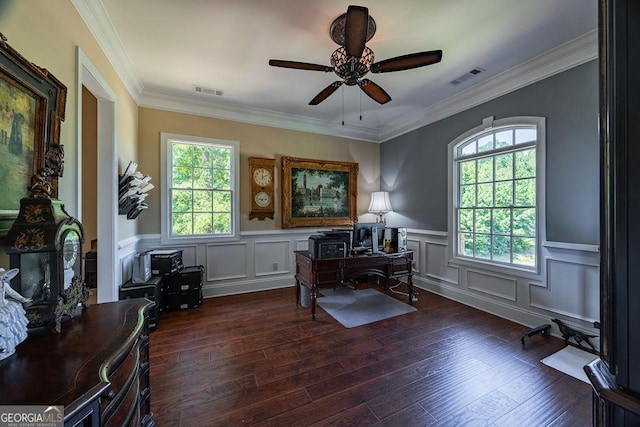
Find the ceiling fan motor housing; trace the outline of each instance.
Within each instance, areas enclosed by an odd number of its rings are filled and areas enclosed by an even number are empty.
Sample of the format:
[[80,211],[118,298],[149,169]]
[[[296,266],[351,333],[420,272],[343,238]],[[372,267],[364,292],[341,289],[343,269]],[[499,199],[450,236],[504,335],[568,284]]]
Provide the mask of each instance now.
[[365,46],[362,56],[359,58],[352,56],[348,56],[344,47],[337,48],[331,56],[331,63],[334,71],[339,77],[343,79],[345,84],[351,86],[358,84],[358,80],[368,73],[374,61],[374,52],[369,48]]

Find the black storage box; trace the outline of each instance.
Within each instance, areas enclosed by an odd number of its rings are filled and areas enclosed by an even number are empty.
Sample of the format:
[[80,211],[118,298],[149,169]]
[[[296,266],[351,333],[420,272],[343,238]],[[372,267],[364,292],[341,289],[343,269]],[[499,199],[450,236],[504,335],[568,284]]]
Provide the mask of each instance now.
[[153,307],[149,311],[149,328],[152,332],[158,326],[161,312],[162,296],[164,291],[163,280],[163,276],[155,275],[150,278],[146,283],[133,283],[129,281],[119,287],[119,299],[121,300],[133,298],[139,298],[143,297],[155,303]]
[[202,284],[204,272],[204,266],[192,266],[184,267],[182,270],[170,275],[165,276],[166,281],[165,292],[163,298],[163,309],[167,311],[172,311],[193,308],[200,306],[203,300],[202,289]]
[[163,309],[166,311],[174,311],[199,307],[202,303],[203,299],[202,292],[202,288],[193,289],[193,290],[177,292],[178,293],[165,294],[163,301]]
[[204,266],[191,266],[185,267],[180,271],[166,277],[166,292],[169,294],[200,289],[202,285],[204,270]]
[[154,250],[150,252],[151,256],[151,272],[155,275],[163,275],[172,274],[182,270],[183,269],[182,250]]
[[88,252],[85,254],[84,275],[85,279],[85,283],[88,288],[97,288],[97,252]]

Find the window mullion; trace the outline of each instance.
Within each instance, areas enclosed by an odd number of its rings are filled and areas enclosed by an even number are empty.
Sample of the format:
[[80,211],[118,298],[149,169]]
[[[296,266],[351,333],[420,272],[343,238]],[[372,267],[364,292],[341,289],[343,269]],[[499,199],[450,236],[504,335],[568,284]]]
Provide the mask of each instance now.
[[[506,126],[479,133],[452,147],[456,169],[457,189],[457,199],[453,209],[455,215],[457,250],[459,255],[484,261],[489,261],[517,266],[537,266],[537,247],[539,239],[538,230],[539,223],[538,204],[540,189],[538,183],[539,174],[531,162],[538,157],[537,139],[516,144],[516,136],[521,137],[516,129],[529,129],[534,136],[540,130],[533,126],[520,124],[515,126]],[[462,232],[463,190],[464,189],[465,212],[464,219],[473,229]],[[465,147],[475,143],[475,153],[460,155],[462,151],[457,147]],[[515,236],[515,219],[516,207],[518,211],[518,220],[519,238]],[[478,139],[483,137],[483,146],[487,151],[478,152],[479,146]],[[474,183],[470,178],[467,167],[474,167],[473,173]],[[498,132],[503,132],[509,128],[509,133],[500,134],[500,140],[506,144],[498,144]],[[513,153],[506,166],[504,162],[506,153]],[[500,171],[505,172],[510,165],[511,170],[509,175],[504,174],[498,177]],[[530,230],[534,220],[536,227],[532,236]],[[516,154],[530,150],[525,156]],[[491,198],[487,197],[487,191],[492,191]],[[535,186],[531,183],[530,179],[535,179]],[[481,186],[480,177],[485,177]],[[489,136],[493,145],[489,146]],[[469,239],[462,239],[463,234]],[[505,256],[504,251],[510,252]],[[532,200],[536,201],[530,206]]]
[[[167,238],[216,237],[235,237],[238,231],[237,210],[239,205],[236,201],[225,196],[219,198],[217,208],[222,215],[214,220],[214,190],[212,186],[214,174],[232,187],[222,190],[230,193],[234,190],[233,186],[238,184],[237,180],[239,147],[237,142],[216,140],[205,138],[163,134],[163,152],[166,157],[164,164],[168,167],[164,171],[167,191],[162,195],[167,199],[163,209],[168,221],[163,221],[167,228],[163,230],[163,237],[166,233]],[[176,176],[180,182],[175,183]],[[179,213],[175,214],[177,208]]]

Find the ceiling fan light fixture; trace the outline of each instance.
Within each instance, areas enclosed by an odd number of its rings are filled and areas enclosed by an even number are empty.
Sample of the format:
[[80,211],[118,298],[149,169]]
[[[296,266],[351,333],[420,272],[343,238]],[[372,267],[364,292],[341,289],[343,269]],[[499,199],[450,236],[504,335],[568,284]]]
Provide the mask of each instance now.
[[331,62],[334,72],[340,77],[345,80],[345,84],[350,85],[356,85],[359,79],[368,73],[374,61],[374,52],[369,48],[365,46],[362,55],[359,59],[355,57],[351,57],[347,55],[345,47],[341,46],[332,53],[331,58]]
[[330,33],[331,39],[341,46],[332,53],[330,58],[331,66],[320,65],[296,61],[277,60],[273,59],[269,60],[269,65],[273,66],[293,69],[328,72],[333,71],[341,80],[333,82],[314,97],[308,104],[317,105],[331,95],[342,85],[357,86],[372,99],[380,104],[384,104],[392,100],[389,94],[380,86],[364,77],[368,73],[384,73],[407,70],[434,64],[442,60],[442,50],[436,50],[412,53],[387,59],[379,62],[374,62],[374,52],[365,45],[371,38],[375,32],[376,26],[375,21],[369,16],[367,7],[350,5],[345,13],[335,19],[331,26]]

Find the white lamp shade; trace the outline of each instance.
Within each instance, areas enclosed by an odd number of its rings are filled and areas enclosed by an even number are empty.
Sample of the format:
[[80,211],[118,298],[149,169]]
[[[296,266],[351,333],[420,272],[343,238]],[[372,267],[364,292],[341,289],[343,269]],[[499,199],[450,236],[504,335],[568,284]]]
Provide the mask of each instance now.
[[385,191],[380,191],[378,192],[372,192],[370,205],[368,211],[371,212],[380,213],[393,211],[390,201],[389,197],[389,193]]

